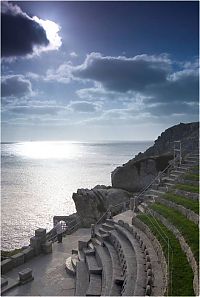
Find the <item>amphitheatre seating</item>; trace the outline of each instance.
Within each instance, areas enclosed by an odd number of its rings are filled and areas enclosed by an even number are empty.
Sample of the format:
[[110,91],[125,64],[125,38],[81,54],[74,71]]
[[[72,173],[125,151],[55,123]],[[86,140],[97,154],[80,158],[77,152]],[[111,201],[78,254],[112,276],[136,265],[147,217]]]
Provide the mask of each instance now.
[[[163,178],[161,184],[152,184],[148,190],[142,195],[141,203],[138,207],[139,213],[133,213],[133,217],[125,211],[119,216],[124,218],[120,221],[118,215],[112,219],[108,219],[103,223],[96,226],[94,234],[88,242],[79,242],[77,253],[79,260],[76,264],[76,285],[75,296],[150,296],[179,295],[198,295],[198,277],[197,248],[198,228],[197,193],[178,190],[177,183],[184,183],[184,178],[189,180],[186,185],[195,189],[197,183],[190,183],[190,173],[194,173],[191,178],[195,179],[196,169],[193,168],[198,162],[198,155],[188,156],[181,165],[170,171],[169,175]],[[185,192],[178,196],[177,190],[179,194]]]
[[75,296],[147,296],[152,294],[155,279],[153,269],[158,269],[159,275],[162,274],[159,264],[155,265],[158,260],[155,255],[157,254],[152,252],[152,247],[142,240],[141,237],[134,227],[121,220],[119,222],[109,219],[99,227],[99,230],[95,232],[95,237],[91,238],[88,242],[79,242],[77,254],[81,256],[76,266],[76,285]]

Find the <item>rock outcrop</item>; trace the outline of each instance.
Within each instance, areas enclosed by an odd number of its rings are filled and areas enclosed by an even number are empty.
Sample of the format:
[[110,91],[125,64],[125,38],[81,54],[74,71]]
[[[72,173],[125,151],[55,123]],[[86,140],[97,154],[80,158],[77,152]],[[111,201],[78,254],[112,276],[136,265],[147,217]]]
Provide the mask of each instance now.
[[166,130],[161,134],[155,142],[153,146],[147,149],[144,153],[140,153],[133,159],[128,162],[122,166],[118,167],[113,171],[111,176],[112,184],[113,188],[120,188],[125,190],[134,192],[139,191],[150,183],[157,175],[161,171],[168,165],[169,160],[173,158],[173,151],[174,141],[181,141],[182,148],[184,152],[188,152],[193,150],[197,150],[199,145],[199,123],[197,122],[185,124],[181,123]]
[[81,225],[84,227],[89,227],[99,219],[105,213],[109,206],[118,204],[122,202],[129,201],[131,194],[126,191],[119,189],[115,189],[110,187],[102,186],[97,186],[91,190],[87,189],[78,189],[76,194],[74,192],[72,197],[74,201],[76,208],[78,214],[81,221]]

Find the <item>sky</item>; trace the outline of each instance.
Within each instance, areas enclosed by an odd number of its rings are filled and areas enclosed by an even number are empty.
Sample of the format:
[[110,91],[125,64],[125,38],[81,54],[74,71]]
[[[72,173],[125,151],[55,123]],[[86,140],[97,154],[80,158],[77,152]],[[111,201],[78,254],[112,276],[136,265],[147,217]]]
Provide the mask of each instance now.
[[199,79],[198,74],[199,62],[198,1],[131,1],[127,2],[43,1],[3,1],[1,5],[2,32],[1,37],[1,74],[1,115],[2,141],[62,140],[77,141],[119,140],[154,140],[164,129],[182,122],[198,121],[199,117],[198,113]]

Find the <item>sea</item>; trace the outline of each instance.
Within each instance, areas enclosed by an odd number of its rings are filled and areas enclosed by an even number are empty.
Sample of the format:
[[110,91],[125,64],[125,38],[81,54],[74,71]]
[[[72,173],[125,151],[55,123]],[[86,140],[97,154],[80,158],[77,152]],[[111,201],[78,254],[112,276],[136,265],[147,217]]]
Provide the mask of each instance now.
[[53,215],[68,215],[75,212],[75,206],[72,197],[73,192],[76,192],[78,188],[86,188],[90,189],[96,185],[111,185],[111,173],[117,166],[121,166],[140,152],[144,152],[147,148],[153,144],[153,141],[127,141],[129,142],[110,141],[91,143],[87,143],[63,141],[29,141],[31,142],[1,143],[1,250],[10,250],[24,246],[29,244],[30,237],[34,236],[34,230],[41,227],[50,230],[53,225]]

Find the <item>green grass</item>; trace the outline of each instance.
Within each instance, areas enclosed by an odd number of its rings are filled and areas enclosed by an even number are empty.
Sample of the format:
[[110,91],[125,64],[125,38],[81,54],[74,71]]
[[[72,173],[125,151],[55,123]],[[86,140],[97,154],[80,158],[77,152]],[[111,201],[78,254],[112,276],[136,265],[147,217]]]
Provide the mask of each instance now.
[[191,173],[184,175],[184,179],[189,180],[195,181],[199,181],[199,174],[194,174]]
[[198,214],[199,214],[199,202],[195,200],[185,198],[181,196],[173,194],[174,193],[167,193],[161,197],[167,200],[169,200],[176,203],[177,204],[184,206],[184,207],[189,209],[193,211]]
[[[170,290],[171,286],[171,283],[169,283],[169,295],[174,296],[194,296],[193,285],[193,273],[191,268],[187,260],[186,256],[182,250],[178,240],[176,238],[172,232],[168,229],[158,220],[158,223],[160,227],[165,233],[170,240],[170,244],[173,250],[173,266],[172,265],[172,259],[170,256],[170,267],[172,267],[172,291]],[[167,260],[168,252],[167,245],[161,236],[158,232],[156,227],[151,221],[148,215],[142,214],[137,217],[140,219],[149,227],[152,232],[157,238],[161,245],[166,258]]]
[[175,188],[176,187],[178,189],[189,192],[195,193],[199,193],[199,186],[195,186],[182,184],[176,184]]
[[199,263],[199,229],[197,225],[190,221],[183,215],[177,211],[171,208],[165,206],[159,203],[155,203],[150,207],[154,210],[169,220],[169,222],[173,224],[181,233],[186,241],[190,247],[196,260],[197,264]]

